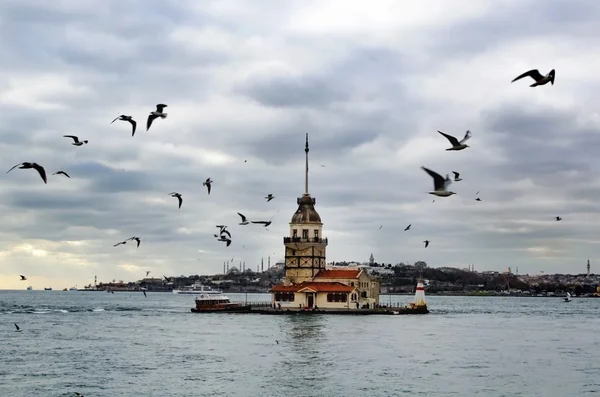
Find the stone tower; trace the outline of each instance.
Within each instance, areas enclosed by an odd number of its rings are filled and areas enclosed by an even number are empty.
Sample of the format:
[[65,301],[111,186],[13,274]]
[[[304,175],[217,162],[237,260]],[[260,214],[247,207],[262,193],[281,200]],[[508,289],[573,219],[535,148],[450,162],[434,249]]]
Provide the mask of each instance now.
[[320,270],[324,270],[326,266],[326,247],[328,243],[327,239],[322,236],[322,224],[321,219],[314,207],[316,200],[312,198],[308,191],[308,155],[309,151],[308,138],[308,134],[306,134],[305,155],[305,187],[303,196],[297,199],[298,208],[291,220],[289,237],[284,237],[285,253],[285,284],[295,284],[307,281],[312,281],[314,277]]

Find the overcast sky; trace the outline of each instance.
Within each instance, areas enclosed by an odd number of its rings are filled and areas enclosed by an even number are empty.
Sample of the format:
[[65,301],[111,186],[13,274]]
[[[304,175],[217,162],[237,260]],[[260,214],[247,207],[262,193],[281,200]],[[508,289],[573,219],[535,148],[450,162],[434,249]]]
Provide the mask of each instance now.
[[[315,197],[328,242],[327,261],[367,261],[370,254],[386,263],[425,261],[431,266],[475,266],[476,270],[502,270],[510,266],[521,273],[584,272],[589,257],[594,272],[600,259],[600,160],[599,69],[600,3],[593,0],[498,0],[348,1],[318,0],[189,1],[127,0],[5,0],[0,3],[0,113],[0,161],[5,170],[24,161],[39,162],[50,176],[46,186],[33,170],[14,170],[0,177],[0,288],[82,287],[98,276],[99,281],[140,279],[148,269],[153,276],[221,273],[224,260],[244,261],[252,269],[270,254],[272,263],[283,258],[283,240],[303,189],[304,133],[310,133],[310,193]],[[464,180],[450,186],[458,195],[431,200],[432,179],[419,167],[424,165],[444,175],[458,170]],[[556,84],[530,89],[530,78],[510,84],[515,76],[537,67],[544,74],[556,68]],[[469,149],[458,152],[444,151],[450,145],[437,129],[461,138],[467,129],[473,131]],[[158,102],[167,104],[168,118],[158,120],[145,132],[146,117]],[[217,224],[228,224],[234,240],[229,248],[213,238]],[[259,225],[238,226],[238,211],[255,220],[274,220],[268,231]],[[140,124],[134,138],[126,121],[109,122],[120,114],[132,115]],[[88,146],[72,147],[65,133],[89,140]],[[131,236],[141,236],[142,245],[112,245]],[[167,194],[174,190],[184,195],[182,208]],[[215,181],[210,197],[201,183],[209,176]],[[50,174],[64,169],[72,178]],[[263,197],[270,192],[277,198],[268,203]],[[26,282],[17,281],[20,273],[30,277]]]

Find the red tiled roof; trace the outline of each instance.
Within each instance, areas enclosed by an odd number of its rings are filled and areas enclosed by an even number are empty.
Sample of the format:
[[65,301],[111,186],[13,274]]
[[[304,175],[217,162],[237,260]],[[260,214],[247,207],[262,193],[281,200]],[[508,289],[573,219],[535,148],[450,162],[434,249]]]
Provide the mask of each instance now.
[[342,283],[336,282],[304,282],[299,284],[287,285],[279,284],[281,285],[275,285],[269,292],[298,292],[307,289],[311,290],[315,292],[352,292],[356,287],[349,286]]
[[359,269],[331,269],[327,270],[321,270],[314,278],[327,278],[334,279],[336,278],[341,279],[356,279],[362,270]]
[[298,289],[298,285],[287,285],[279,284],[272,287],[269,292],[273,293],[274,292],[296,292]]

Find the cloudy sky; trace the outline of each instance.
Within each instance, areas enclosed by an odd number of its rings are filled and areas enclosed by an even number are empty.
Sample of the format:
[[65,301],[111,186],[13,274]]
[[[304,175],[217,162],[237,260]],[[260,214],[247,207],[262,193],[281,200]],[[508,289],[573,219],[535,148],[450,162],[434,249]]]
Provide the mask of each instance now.
[[[44,166],[50,176],[46,186],[34,170],[15,170],[0,177],[0,288],[80,287],[94,280],[137,280],[149,269],[154,276],[220,273],[224,259],[244,260],[249,268],[271,255],[273,262],[283,258],[283,240],[303,189],[304,133],[310,133],[310,189],[324,223],[324,235],[329,238],[327,261],[366,260],[372,252],[378,262],[425,261],[432,266],[475,266],[477,270],[519,269],[520,273],[583,272],[589,257],[595,270],[600,254],[600,154],[599,69],[600,3],[593,0],[437,0],[409,1],[261,0],[246,1],[70,0],[5,0],[0,3],[0,112],[0,162],[6,170],[19,162],[34,161]],[[419,168],[424,165],[442,174],[458,171],[465,180],[450,185],[457,195],[432,201],[432,179]],[[529,78],[510,84],[514,77],[531,68],[556,69],[556,84],[529,89]],[[468,128],[474,135],[462,152],[447,152],[448,143],[436,130],[462,137]],[[156,103],[168,103],[168,117],[145,131],[145,119]],[[229,248],[212,238],[219,223],[228,224],[234,240]],[[258,225],[238,226],[238,211],[257,221],[274,217],[268,231]],[[127,122],[108,123],[119,114],[133,115],[140,125],[133,139]],[[112,245],[134,235],[143,237],[141,247]],[[74,147],[64,134],[78,135],[90,144]],[[215,182],[210,197],[201,182],[210,176]],[[184,200],[181,210],[168,192],[179,191]],[[277,198],[267,204],[263,197],[270,192]],[[64,169],[72,178],[50,174]],[[28,282],[18,282],[18,274],[28,275]]]

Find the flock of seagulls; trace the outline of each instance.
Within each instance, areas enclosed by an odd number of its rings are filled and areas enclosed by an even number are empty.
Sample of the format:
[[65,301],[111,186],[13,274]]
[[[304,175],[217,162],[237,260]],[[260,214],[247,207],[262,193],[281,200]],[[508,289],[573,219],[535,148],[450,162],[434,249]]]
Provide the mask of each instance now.
[[[440,197],[449,197],[457,193],[448,190],[449,185],[453,182],[447,173],[445,178],[438,173],[423,166],[420,168],[425,171],[428,175],[432,177],[434,185],[434,190],[427,193]],[[553,69],[544,76],[535,68],[524,73],[513,79],[511,83],[526,77],[532,78],[535,82],[529,87],[535,87],[545,85],[550,83],[554,86],[555,76],[555,70]],[[445,151],[460,151],[470,147],[466,143],[472,136],[470,130],[467,130],[464,137],[460,141],[455,137],[438,130],[438,133],[445,137],[449,141],[452,146]],[[452,171],[454,175],[454,182],[458,182],[463,180],[460,176],[460,172]],[[430,240],[423,240],[424,248],[427,248],[431,242]],[[559,216],[555,216],[555,220],[560,221],[563,219]],[[480,197],[475,197],[475,201],[482,202]],[[404,230],[408,231],[411,225]],[[476,193],[477,196],[479,192]]]

